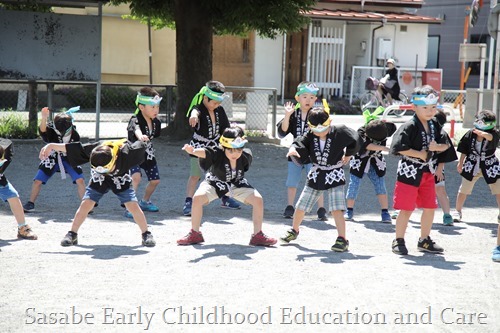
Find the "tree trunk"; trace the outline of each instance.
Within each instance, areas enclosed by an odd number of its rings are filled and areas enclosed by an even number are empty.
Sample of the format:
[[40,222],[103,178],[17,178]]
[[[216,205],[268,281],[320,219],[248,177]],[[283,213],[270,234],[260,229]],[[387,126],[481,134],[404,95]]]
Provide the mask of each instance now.
[[205,0],[175,0],[176,42],[177,72],[177,99],[175,116],[173,122],[166,128],[166,134],[176,139],[186,139],[191,136],[192,131],[189,125],[186,116],[187,111],[193,97],[207,81],[212,80],[212,44],[213,28],[211,20],[205,15],[203,10],[199,4]]

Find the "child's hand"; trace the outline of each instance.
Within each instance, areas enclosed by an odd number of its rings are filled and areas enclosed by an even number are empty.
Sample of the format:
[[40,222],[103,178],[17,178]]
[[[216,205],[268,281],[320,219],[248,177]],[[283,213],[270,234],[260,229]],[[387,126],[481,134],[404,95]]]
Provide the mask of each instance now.
[[286,156],[287,157],[294,156],[300,158],[300,155],[299,154],[294,147],[290,147],[290,148]]
[[440,182],[444,180],[444,177],[443,170],[438,168],[437,170],[436,168],[435,175],[436,179]]
[[150,141],[149,137],[146,135],[142,135],[139,139],[144,142]]
[[285,116],[290,116],[295,111],[294,104],[291,102],[286,102],[284,105],[285,112]]
[[50,111],[48,107],[44,107],[43,109],[42,107],[41,114],[42,118],[47,119],[49,117],[50,113]]
[[195,127],[197,124],[199,120],[197,114],[196,116],[192,115],[189,119],[189,124],[191,127]]
[[473,129],[473,133],[480,137],[485,138],[486,138],[486,137],[489,133],[482,131],[478,129]]
[[39,159],[41,160],[44,160],[48,158],[52,152],[52,147],[50,143],[41,148],[39,155]]
[[345,156],[345,154],[342,158],[342,162],[344,166],[345,165],[349,163],[351,158],[351,156]]
[[432,140],[429,145],[429,151],[438,151],[439,147],[439,146],[436,142],[435,140]]
[[182,149],[183,150],[187,152],[189,154],[193,154],[194,150],[194,147],[188,144],[185,144]]
[[463,167],[463,163],[458,163],[457,166],[457,171],[458,173],[462,173]]

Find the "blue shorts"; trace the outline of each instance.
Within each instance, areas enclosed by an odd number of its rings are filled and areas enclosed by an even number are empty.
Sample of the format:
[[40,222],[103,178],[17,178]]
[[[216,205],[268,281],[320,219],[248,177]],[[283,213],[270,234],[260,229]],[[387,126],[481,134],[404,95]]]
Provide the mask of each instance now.
[[139,165],[135,166],[130,169],[130,174],[132,175],[135,173],[140,173],[142,177],[141,169],[143,169],[145,172],[148,179],[148,181],[154,180],[158,180],[160,179],[159,172],[157,164],[156,163],[153,167],[149,168],[145,168],[141,165]]
[[[379,177],[376,172],[373,166],[370,166],[369,170],[367,174],[368,177],[371,181],[374,187],[376,195],[383,195],[387,194],[386,186],[384,177]],[[359,191],[360,186],[362,179],[350,173],[350,178],[346,196],[346,199],[356,199]]]
[[[42,182],[44,184],[53,176],[55,172],[60,171],[59,165],[57,164],[51,169],[51,173],[52,174],[48,175],[46,173],[39,169],[34,179],[34,180],[38,180]],[[80,179],[84,179],[83,174],[84,173],[78,174],[74,169],[67,161],[63,160],[62,162],[65,170],[67,174],[69,174],[73,181],[73,183],[76,183],[76,180]]]
[[0,199],[6,202],[10,199],[12,198],[19,197],[18,193],[15,188],[10,184],[12,183],[9,183],[5,186],[0,186]]
[[311,168],[312,164],[310,163],[302,166],[298,166],[298,165],[291,161],[288,161],[288,173],[286,183],[286,187],[292,187],[297,188],[299,184],[303,168],[304,169],[306,170],[306,174],[308,174]]
[[[128,202],[134,201],[138,202],[135,192],[132,188],[130,188],[126,190],[121,192],[115,193],[118,198],[119,199],[121,204],[124,204]],[[99,202],[99,201],[103,196],[105,194],[110,190],[108,189],[103,193],[99,192],[94,189],[87,186],[86,191],[82,199],[82,201],[88,199],[89,199],[97,203]]]

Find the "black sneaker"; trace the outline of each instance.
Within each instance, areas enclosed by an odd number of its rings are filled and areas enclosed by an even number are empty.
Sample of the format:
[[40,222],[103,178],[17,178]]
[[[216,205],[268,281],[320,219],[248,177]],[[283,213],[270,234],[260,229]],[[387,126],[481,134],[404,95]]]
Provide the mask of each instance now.
[[339,236],[339,238],[338,236],[335,243],[331,248],[331,250],[337,252],[343,252],[348,251],[349,245],[349,241],[344,238]]
[[299,232],[295,231],[292,227],[292,229],[288,230],[284,236],[280,238],[281,242],[284,243],[288,243],[293,240],[296,240],[298,236]]
[[392,252],[399,255],[407,255],[408,253],[407,247],[406,247],[404,238],[396,238],[398,239],[394,239],[392,243]]
[[69,246],[76,245],[78,244],[78,240],[77,233],[70,231],[65,235],[65,236],[61,242],[61,246]]
[[289,219],[293,218],[294,212],[295,211],[293,206],[292,205],[287,205],[283,214],[284,219],[285,218],[289,218]]
[[153,236],[150,231],[145,231],[147,232],[142,233],[142,245],[146,246],[147,247],[153,247],[157,244],[156,243],[154,239]]
[[317,211],[318,220],[323,221],[328,221],[327,212],[325,208],[323,207],[319,207]]
[[30,212],[34,210],[35,208],[35,204],[33,202],[29,201],[27,202],[23,205],[23,208],[24,212]]
[[419,239],[417,246],[418,250],[422,252],[436,253],[440,253],[444,252],[444,249],[438,245],[428,236],[429,237],[427,237],[423,239]]

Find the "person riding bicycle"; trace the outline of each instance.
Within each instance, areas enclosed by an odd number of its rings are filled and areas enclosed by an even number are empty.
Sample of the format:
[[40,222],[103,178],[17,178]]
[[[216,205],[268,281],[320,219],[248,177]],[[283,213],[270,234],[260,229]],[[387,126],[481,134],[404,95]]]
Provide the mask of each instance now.
[[393,99],[399,100],[400,88],[398,80],[398,71],[395,65],[395,60],[391,58],[387,60],[386,64],[388,68],[385,73],[385,75],[379,82],[378,89],[379,96],[386,97],[390,105],[393,103]]

